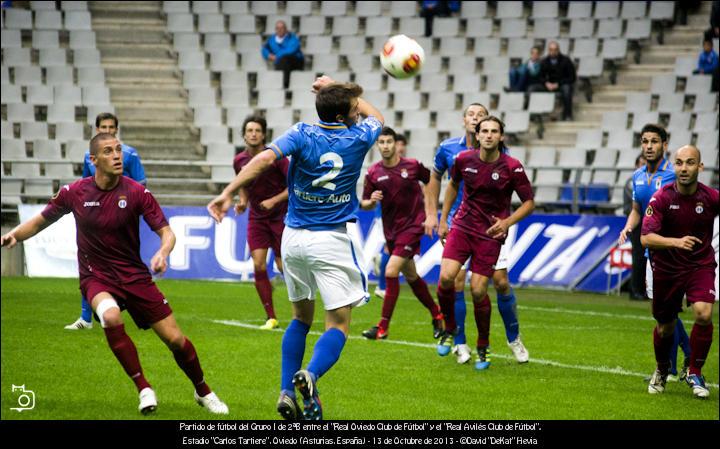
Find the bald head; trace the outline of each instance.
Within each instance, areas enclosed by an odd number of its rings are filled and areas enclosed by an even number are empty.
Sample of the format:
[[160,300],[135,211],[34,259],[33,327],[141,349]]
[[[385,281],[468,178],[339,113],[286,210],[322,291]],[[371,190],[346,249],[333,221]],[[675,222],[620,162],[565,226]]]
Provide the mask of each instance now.
[[681,158],[679,159],[686,160],[690,158],[695,159],[697,163],[701,163],[701,154],[698,148],[693,145],[686,145],[679,148],[676,153],[676,159]]

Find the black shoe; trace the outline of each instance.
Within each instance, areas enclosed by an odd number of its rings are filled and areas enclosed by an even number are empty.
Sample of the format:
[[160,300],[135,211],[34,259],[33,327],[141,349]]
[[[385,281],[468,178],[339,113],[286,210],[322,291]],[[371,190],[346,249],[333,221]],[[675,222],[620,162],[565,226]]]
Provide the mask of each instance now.
[[294,421],[302,419],[302,415],[295,399],[287,394],[285,393],[281,393],[277,405],[277,410],[282,417],[286,420]]
[[444,331],[443,322],[444,317],[442,313],[441,313],[432,320],[433,334],[433,338],[436,339],[440,338]]
[[362,332],[363,336],[371,340],[386,339],[387,337],[387,331],[382,330],[378,326],[374,326],[369,329]]

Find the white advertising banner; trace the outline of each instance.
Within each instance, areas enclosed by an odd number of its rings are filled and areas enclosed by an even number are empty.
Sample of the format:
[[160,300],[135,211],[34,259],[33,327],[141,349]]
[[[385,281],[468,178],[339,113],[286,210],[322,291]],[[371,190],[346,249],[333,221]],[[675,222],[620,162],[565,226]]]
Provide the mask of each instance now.
[[[73,214],[66,214],[59,220],[35,236],[23,242],[27,275],[31,277],[55,277],[78,278],[78,271],[75,221]],[[45,205],[26,205],[20,204],[18,208],[20,221],[25,222],[42,211]]]

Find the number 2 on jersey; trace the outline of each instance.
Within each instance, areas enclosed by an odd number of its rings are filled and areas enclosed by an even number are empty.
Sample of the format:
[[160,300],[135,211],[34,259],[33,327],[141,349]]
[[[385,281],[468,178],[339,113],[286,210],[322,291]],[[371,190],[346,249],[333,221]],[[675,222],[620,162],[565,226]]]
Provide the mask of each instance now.
[[329,172],[322,176],[312,181],[312,187],[322,187],[333,191],[336,189],[336,185],[330,181],[334,179],[340,172],[343,166],[343,161],[341,156],[336,153],[330,152],[322,154],[319,160],[320,164],[323,164],[330,161],[333,165]]

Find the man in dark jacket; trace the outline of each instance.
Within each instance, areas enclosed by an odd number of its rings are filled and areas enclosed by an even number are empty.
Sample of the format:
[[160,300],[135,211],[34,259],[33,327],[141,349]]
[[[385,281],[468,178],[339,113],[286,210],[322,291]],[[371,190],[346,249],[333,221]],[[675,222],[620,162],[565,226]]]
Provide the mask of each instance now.
[[559,44],[555,41],[551,41],[548,45],[548,55],[542,60],[540,68],[540,77],[542,81],[542,85],[536,85],[529,87],[531,92],[537,91],[560,92],[563,103],[563,111],[562,120],[573,120],[573,96],[574,84],[576,80],[576,71],[573,62],[566,56],[560,53]]

